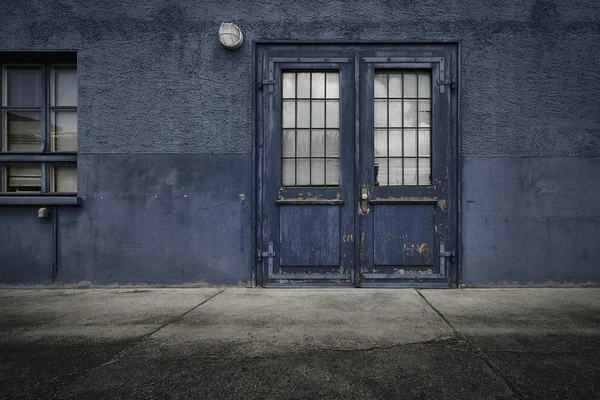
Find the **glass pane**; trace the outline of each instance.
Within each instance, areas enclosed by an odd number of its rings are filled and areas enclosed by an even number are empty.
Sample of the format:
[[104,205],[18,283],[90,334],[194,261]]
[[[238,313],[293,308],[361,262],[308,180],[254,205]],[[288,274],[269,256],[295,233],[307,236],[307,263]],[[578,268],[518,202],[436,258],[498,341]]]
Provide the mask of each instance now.
[[41,113],[37,111],[5,111],[4,115],[6,128],[7,150],[21,152],[41,152]]
[[6,67],[6,90],[7,106],[20,107],[41,107],[43,94],[41,71],[41,67]]
[[402,158],[389,158],[389,186],[402,186],[402,177],[403,173],[402,168]]
[[312,75],[312,98],[325,98],[325,73],[313,72]]
[[374,105],[374,123],[375,127],[387,127],[387,100],[375,100]]
[[306,72],[301,72],[297,74],[297,98],[310,98],[310,73]]
[[296,146],[297,157],[310,157],[310,130],[306,129],[298,129],[297,132],[297,148]]
[[324,106],[325,108],[325,102],[321,100],[317,100],[312,102],[312,128],[323,128],[325,123],[325,114],[324,116],[325,111]]
[[402,157],[402,130],[398,129],[396,130],[390,129],[389,134],[389,157]]
[[326,103],[326,128],[339,128],[339,100],[328,100]]
[[325,180],[324,173],[325,175],[324,164],[324,158],[318,159],[311,159],[311,186],[321,186],[325,184]]
[[73,111],[54,111],[54,123],[52,127],[52,147],[53,151],[77,151],[77,112]]
[[295,128],[295,101],[291,100],[283,100],[283,118],[282,123],[284,128]]
[[296,172],[296,180],[297,178],[296,186],[310,186],[310,159],[297,159],[296,162],[297,169]]
[[431,178],[430,174],[431,162],[430,158],[420,158],[418,161],[419,174],[418,175],[419,182],[417,183],[420,185],[424,185],[426,186],[431,185]]
[[404,127],[417,127],[417,100],[404,100]]
[[310,128],[310,100],[299,100],[297,103],[297,128]]
[[390,73],[389,78],[389,97],[401,98],[402,96],[402,74],[398,73]]
[[388,139],[387,134],[387,129],[376,129],[374,137],[374,147],[375,157],[387,157],[387,143]]
[[53,182],[52,192],[70,192],[74,193],[77,192],[77,171],[76,166],[72,165],[67,165],[63,166],[52,166],[53,177]]
[[339,150],[340,146],[339,141],[339,130],[327,130],[326,133],[327,137],[326,138],[326,157],[339,157]]
[[431,74],[428,72],[419,72],[418,80],[419,90],[418,90],[420,99],[421,98],[430,98],[431,96]]
[[417,131],[413,129],[404,129],[404,157],[417,157],[417,146],[416,142],[417,138]]
[[418,126],[421,127],[430,127],[431,119],[431,113],[430,100],[419,100],[419,104],[418,105],[419,109],[418,116]]
[[338,186],[340,179],[340,168],[339,159],[326,159],[326,185],[333,185]]
[[29,192],[33,191],[37,192],[41,192],[41,166],[32,166],[28,165],[26,166],[14,166],[6,167],[7,171],[7,181],[6,188],[8,192]]
[[404,158],[404,185],[417,185],[417,158]]
[[77,106],[77,73],[75,67],[54,67],[54,88],[55,92],[54,105],[59,106]]
[[375,186],[388,186],[388,177],[387,158],[375,158],[374,168],[375,176]]
[[295,159],[282,159],[282,186],[295,186]]
[[387,73],[376,73],[374,76],[374,97],[377,98],[386,98],[387,96]]
[[417,75],[418,74],[409,72],[404,74],[404,97],[407,98],[416,98],[417,96]]
[[294,98],[295,96],[295,73],[287,72],[283,74],[283,80],[282,78],[283,84],[283,98]]
[[339,73],[335,72],[337,73],[327,73],[326,76],[326,86],[327,84],[326,91],[326,97],[329,98],[339,98]]
[[282,147],[282,157],[295,157],[295,130],[285,129],[283,130]]
[[431,145],[430,130],[426,129],[425,130],[421,129],[419,131],[418,156],[430,156],[431,152]]
[[325,130],[312,130],[311,149],[311,157],[325,157]]
[[389,127],[402,127],[402,120],[403,116],[402,109],[402,100],[389,100]]

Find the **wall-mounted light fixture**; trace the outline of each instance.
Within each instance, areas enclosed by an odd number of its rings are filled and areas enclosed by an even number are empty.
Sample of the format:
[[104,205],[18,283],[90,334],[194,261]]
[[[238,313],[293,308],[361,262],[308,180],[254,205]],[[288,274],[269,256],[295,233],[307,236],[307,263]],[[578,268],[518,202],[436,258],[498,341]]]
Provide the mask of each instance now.
[[241,29],[233,23],[221,23],[219,30],[219,39],[222,45],[226,48],[231,50],[236,49],[240,47],[243,41],[243,35]]

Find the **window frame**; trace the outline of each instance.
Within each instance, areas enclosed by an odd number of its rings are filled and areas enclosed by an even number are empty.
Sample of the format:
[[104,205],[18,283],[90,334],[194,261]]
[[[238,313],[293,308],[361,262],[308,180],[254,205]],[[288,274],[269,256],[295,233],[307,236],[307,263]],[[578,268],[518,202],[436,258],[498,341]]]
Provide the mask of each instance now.
[[[73,66],[78,70],[77,56],[76,52],[44,53],[0,52],[0,70],[2,75],[0,81],[0,126],[1,130],[0,151],[0,205],[76,205],[80,203],[79,192],[79,184],[76,192],[52,192],[52,171],[54,166],[65,165],[71,165],[78,166],[78,151],[52,151],[52,111],[65,109],[74,110],[78,115],[79,106],[55,106],[52,97],[55,91],[54,72],[55,67]],[[36,152],[6,151],[8,138],[4,118],[4,110],[14,108],[9,106],[4,106],[6,77],[6,68],[15,66],[40,66],[42,77],[42,99],[41,110],[40,150]],[[41,192],[7,192],[7,176],[5,167],[27,165],[41,165]],[[79,142],[79,118],[77,118],[77,142]],[[77,88],[79,92],[79,78]]]

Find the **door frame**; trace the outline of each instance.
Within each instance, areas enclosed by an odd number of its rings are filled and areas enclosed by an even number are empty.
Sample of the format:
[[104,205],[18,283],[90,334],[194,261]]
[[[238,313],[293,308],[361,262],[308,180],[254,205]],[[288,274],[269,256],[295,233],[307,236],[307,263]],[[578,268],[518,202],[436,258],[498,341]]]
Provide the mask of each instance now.
[[[423,287],[456,288],[462,286],[462,262],[464,250],[462,239],[462,171],[463,167],[462,144],[461,84],[462,80],[462,40],[414,41],[380,41],[376,42],[336,40],[323,41],[273,40],[252,40],[252,114],[253,136],[252,163],[252,219],[254,230],[251,240],[251,278],[253,287],[266,287],[267,278],[264,274],[263,262],[260,257],[267,249],[262,248],[262,236],[263,200],[261,191],[263,168],[262,162],[264,137],[263,104],[262,59],[263,53],[271,49],[307,49],[318,50],[322,53],[330,53],[354,51],[355,75],[360,74],[360,60],[359,53],[368,49],[392,50],[403,46],[424,49],[438,45],[454,47],[455,61],[455,86],[447,92],[454,97],[454,108],[451,113],[450,119],[452,123],[450,130],[453,137],[449,141],[452,153],[450,161],[455,170],[455,180],[452,184],[455,198],[454,225],[450,230],[454,235],[454,246],[455,254],[452,262],[452,276],[448,284],[442,284],[423,282],[382,282],[376,285],[367,285],[363,287]],[[359,187],[360,126],[359,121],[360,115],[359,80],[355,78],[355,141],[354,145],[355,161],[355,188]],[[355,287],[361,287],[360,282],[361,278],[359,257],[360,249],[360,240],[355,240],[355,271],[353,275],[353,283]],[[338,284],[304,283],[287,287],[318,287],[327,286],[342,287]],[[360,222],[358,213],[355,213],[355,238],[359,238]],[[359,195],[355,192],[353,201],[357,204]]]

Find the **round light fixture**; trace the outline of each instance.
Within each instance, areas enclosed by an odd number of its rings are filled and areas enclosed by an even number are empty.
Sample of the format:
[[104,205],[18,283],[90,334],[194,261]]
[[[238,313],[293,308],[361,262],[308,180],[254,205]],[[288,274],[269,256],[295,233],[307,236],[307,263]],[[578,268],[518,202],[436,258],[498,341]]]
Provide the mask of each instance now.
[[222,45],[226,48],[231,50],[236,49],[240,47],[243,41],[243,35],[241,29],[233,23],[221,23],[219,30],[219,39]]

